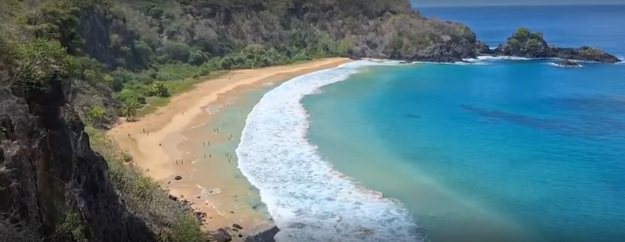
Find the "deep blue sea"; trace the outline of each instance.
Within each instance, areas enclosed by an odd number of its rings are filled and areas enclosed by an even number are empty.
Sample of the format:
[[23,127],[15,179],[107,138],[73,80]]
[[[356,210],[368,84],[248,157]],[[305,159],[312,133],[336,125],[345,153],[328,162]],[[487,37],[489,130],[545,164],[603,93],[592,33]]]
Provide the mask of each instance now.
[[[324,240],[329,241],[411,241],[425,238],[435,242],[544,241],[625,241],[625,64],[603,64],[583,63],[583,68],[563,68],[552,65],[551,60],[480,60],[470,64],[378,64],[363,62],[299,77],[284,84],[266,94],[249,116],[237,153],[242,171],[260,191],[263,200],[282,231],[277,238],[286,241]],[[625,56],[625,6],[578,6],[574,7],[489,7],[420,9],[423,15],[467,23],[477,34],[479,38],[494,46],[503,41],[521,25],[543,33],[550,43],[570,47],[586,45],[602,48],[619,56]],[[321,233],[331,230],[334,237]]]

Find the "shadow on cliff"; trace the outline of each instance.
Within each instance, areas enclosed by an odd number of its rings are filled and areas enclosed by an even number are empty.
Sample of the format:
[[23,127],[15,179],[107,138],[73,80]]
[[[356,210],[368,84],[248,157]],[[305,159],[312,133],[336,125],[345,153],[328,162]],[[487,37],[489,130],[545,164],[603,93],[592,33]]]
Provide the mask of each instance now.
[[60,225],[67,222],[68,214],[77,214],[84,225],[80,231],[88,241],[155,241],[155,236],[143,221],[130,214],[108,179],[106,161],[90,147],[89,137],[84,131],[84,126],[74,109],[67,101],[71,92],[71,83],[59,75],[38,87],[19,85],[0,87],[0,213],[6,214],[3,219],[12,221],[34,230],[47,241],[67,241],[58,235]]

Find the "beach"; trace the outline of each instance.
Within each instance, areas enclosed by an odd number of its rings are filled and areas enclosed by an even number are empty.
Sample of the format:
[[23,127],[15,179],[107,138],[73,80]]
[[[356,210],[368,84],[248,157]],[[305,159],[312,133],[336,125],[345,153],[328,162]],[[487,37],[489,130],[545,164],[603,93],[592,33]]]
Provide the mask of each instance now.
[[216,78],[199,83],[193,90],[173,97],[168,104],[134,122],[122,122],[107,133],[125,151],[132,155],[134,164],[143,171],[145,175],[157,180],[173,196],[190,202],[195,210],[206,214],[205,230],[214,230],[225,227],[243,227],[237,230],[243,235],[248,235],[271,228],[273,224],[261,202],[257,191],[242,175],[237,168],[235,149],[237,147],[247,114],[264,92],[287,80],[300,75],[324,69],[332,68],[351,61],[345,58],[328,58],[297,64],[245,70],[236,70]]

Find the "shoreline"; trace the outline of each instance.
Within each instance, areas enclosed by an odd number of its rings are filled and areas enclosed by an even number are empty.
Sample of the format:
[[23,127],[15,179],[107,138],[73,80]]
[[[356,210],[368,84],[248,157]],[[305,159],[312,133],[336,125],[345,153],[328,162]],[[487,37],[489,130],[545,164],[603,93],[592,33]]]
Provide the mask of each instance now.
[[[106,133],[119,145],[120,149],[132,155],[134,164],[146,175],[156,180],[173,196],[191,203],[192,208],[205,216],[204,228],[211,231],[226,227],[239,227],[233,224],[239,225],[245,229],[234,229],[235,232],[248,236],[272,228],[273,224],[267,213],[258,210],[251,200],[258,200],[258,193],[238,171],[235,152],[227,150],[235,148],[242,130],[236,130],[240,127],[225,127],[229,122],[216,123],[221,115],[227,115],[229,110],[242,103],[243,97],[253,91],[264,92],[263,88],[269,88],[297,76],[316,71],[335,67],[351,61],[345,58],[328,58],[298,64],[232,71],[219,77],[198,83],[192,90],[173,97],[167,105],[135,122],[123,122]],[[216,147],[225,152],[224,156],[208,153],[209,147]],[[237,110],[242,117],[234,117],[245,123],[246,114],[244,110]],[[220,128],[232,129],[228,133],[220,132]],[[250,106],[250,100],[245,105]]]

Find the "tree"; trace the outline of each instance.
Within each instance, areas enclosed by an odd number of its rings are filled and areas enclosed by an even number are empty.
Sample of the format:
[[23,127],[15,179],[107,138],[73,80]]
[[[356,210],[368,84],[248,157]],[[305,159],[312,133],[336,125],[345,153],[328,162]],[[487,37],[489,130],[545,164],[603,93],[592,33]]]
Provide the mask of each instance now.
[[164,45],[163,50],[166,56],[173,60],[184,62],[186,62],[189,60],[190,52],[190,48],[187,44],[180,42],[173,41],[169,41]]
[[208,60],[207,55],[202,51],[198,50],[191,52],[189,59],[189,64],[198,65],[198,66],[203,64],[204,63]]
[[142,41],[136,40],[134,42],[132,50],[136,60],[141,66],[147,66],[150,62],[152,55],[152,50],[148,44]]
[[141,107],[141,105],[138,101],[132,100],[128,100],[122,103],[121,114],[126,117],[128,121],[133,121],[138,111]]
[[123,103],[125,103],[133,101],[138,102],[139,96],[139,95],[136,91],[126,88],[125,87],[117,96],[117,100]]

